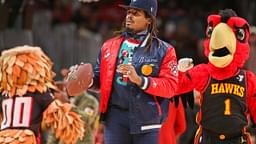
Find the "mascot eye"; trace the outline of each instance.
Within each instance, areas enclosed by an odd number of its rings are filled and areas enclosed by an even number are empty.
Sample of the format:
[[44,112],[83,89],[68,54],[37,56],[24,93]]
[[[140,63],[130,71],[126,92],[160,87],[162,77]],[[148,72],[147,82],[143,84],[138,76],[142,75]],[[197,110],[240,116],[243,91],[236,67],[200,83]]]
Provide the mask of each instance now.
[[207,37],[210,38],[213,30],[213,27],[212,26],[208,26],[206,32]]
[[240,41],[244,41],[245,39],[245,30],[243,29],[238,29],[236,32],[237,39]]

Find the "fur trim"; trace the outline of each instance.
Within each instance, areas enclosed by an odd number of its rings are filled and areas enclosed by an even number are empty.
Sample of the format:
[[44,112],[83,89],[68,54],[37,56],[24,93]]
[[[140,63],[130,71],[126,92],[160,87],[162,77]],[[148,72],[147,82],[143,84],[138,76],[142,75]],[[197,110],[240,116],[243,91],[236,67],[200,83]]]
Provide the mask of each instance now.
[[5,129],[7,130],[0,131],[0,143],[3,144],[21,144],[19,143],[26,144],[37,144],[36,138],[34,134],[31,130],[25,129],[26,130],[10,129]]
[[66,103],[62,103],[58,100],[54,100],[48,107],[44,113],[43,120],[43,121],[46,125],[46,126],[51,128],[55,134],[56,138],[61,140],[62,141],[66,144],[75,144],[80,137],[81,141],[84,136],[84,131],[85,131],[84,127],[84,123],[81,119],[79,115],[74,112],[70,111],[72,106],[70,104]]
[[0,92],[5,95],[12,97],[15,95],[22,96],[28,92],[33,92],[37,91],[41,93],[46,92],[48,88],[57,89],[53,83],[53,78],[55,75],[52,70],[53,62],[43,52],[39,47],[25,46],[16,47],[8,50],[3,51],[0,60]]

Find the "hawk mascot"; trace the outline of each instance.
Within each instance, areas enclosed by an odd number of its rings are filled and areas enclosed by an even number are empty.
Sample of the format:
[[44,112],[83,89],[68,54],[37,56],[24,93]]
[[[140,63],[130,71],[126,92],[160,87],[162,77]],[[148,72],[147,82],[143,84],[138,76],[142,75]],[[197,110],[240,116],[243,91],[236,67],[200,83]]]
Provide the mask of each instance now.
[[179,77],[179,84],[177,94],[180,94],[195,90],[199,91],[202,95],[200,99],[200,110],[197,116],[197,120],[199,127],[195,139],[195,144],[215,144],[219,143],[224,144],[250,144],[250,139],[245,129],[248,124],[248,117],[252,116],[255,123],[256,121],[256,77],[251,71],[243,69],[244,64],[249,56],[249,46],[248,42],[249,36],[249,25],[245,19],[238,17],[234,11],[230,9],[221,10],[218,15],[210,15],[208,18],[207,37],[204,44],[205,54],[208,58],[209,62],[206,64],[200,64],[190,69],[191,63],[190,59],[181,59],[178,66],[180,70]]

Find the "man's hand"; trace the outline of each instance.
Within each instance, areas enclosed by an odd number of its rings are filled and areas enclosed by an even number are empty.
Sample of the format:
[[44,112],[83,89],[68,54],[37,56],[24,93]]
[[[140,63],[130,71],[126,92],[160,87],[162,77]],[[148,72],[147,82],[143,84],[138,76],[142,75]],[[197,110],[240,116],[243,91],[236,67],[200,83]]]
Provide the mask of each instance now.
[[67,93],[64,91],[58,90],[54,92],[54,97],[64,103],[69,103],[69,99]]
[[138,75],[135,70],[134,66],[130,64],[121,64],[117,66],[117,72],[124,74],[122,75],[127,75],[130,81],[138,85],[139,86],[141,85],[142,81],[141,77],[139,76]]

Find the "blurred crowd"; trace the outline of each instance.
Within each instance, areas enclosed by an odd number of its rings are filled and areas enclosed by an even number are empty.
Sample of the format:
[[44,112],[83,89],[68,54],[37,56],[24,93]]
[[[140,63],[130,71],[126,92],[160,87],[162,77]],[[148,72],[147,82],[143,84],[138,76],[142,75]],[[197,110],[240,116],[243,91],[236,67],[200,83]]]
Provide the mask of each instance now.
[[[7,0],[9,1],[2,0],[0,3],[0,16],[1,20],[0,29],[0,50],[12,47],[19,44],[27,44],[41,46],[55,62],[55,71],[59,72],[63,68],[68,67],[76,63],[85,62],[95,63],[97,54],[103,41],[113,36],[113,31],[119,29],[126,12],[121,8],[117,4],[128,4],[130,0],[103,0],[96,2],[92,1],[64,0]],[[199,0],[195,2],[187,0],[159,0],[158,20],[159,37],[172,44],[176,49],[178,58],[191,56],[194,60],[195,64],[205,62],[203,54],[202,41],[204,37],[206,21],[208,14],[217,13],[219,9],[227,8],[231,8],[237,11],[238,15],[246,18],[252,26],[256,24],[256,18],[252,16],[256,11],[256,1],[252,0],[246,0],[242,1],[236,0],[227,0],[223,1],[209,0]],[[58,74],[57,79],[61,78]]]
[[[62,76],[58,73],[63,69],[75,64],[83,62],[95,63],[98,52],[103,41],[113,36],[113,31],[120,28],[125,12],[122,8],[118,7],[118,4],[128,4],[129,0],[100,0],[96,2],[93,1],[90,3],[77,0],[0,0],[0,50],[26,44],[40,46],[49,56],[54,62],[54,69],[57,75],[55,80],[61,80]],[[195,64],[207,62],[204,56],[202,44],[205,36],[206,20],[208,15],[214,13],[218,13],[218,10],[225,8],[231,8],[235,10],[239,16],[246,18],[251,25],[256,25],[256,17],[252,14],[256,13],[256,0],[199,0],[195,1],[187,0],[159,0],[158,20],[159,38],[171,43],[175,47],[178,59],[184,57],[189,57],[193,58]],[[187,116],[188,126],[191,131],[187,131],[184,136],[181,136],[181,144],[191,143],[196,128],[196,124],[192,123],[195,118],[196,109],[194,110],[188,110]],[[250,41],[251,49],[250,58],[247,64],[247,68],[256,72],[256,27],[251,27],[251,37]]]

